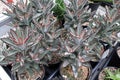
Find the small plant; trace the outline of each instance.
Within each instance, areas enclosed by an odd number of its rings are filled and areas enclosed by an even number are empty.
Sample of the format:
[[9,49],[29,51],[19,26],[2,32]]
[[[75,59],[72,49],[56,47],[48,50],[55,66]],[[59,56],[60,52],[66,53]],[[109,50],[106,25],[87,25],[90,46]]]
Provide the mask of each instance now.
[[55,5],[53,9],[53,12],[56,17],[60,20],[60,19],[64,18],[64,16],[66,8],[64,1],[65,0],[55,0]]
[[110,71],[111,70],[106,70],[107,74],[108,74],[106,78],[106,79],[119,80],[120,80],[120,69],[118,69],[114,72]]
[[100,72],[99,76],[99,80],[120,80],[120,69],[119,68],[111,67],[107,67],[105,68]]
[[[73,73],[76,79],[78,76],[78,70],[80,66],[85,66],[90,67],[89,61],[93,60],[94,59],[99,60],[101,57],[101,49],[102,47],[98,40],[102,40],[111,44],[112,46],[112,40],[110,36],[114,31],[116,32],[120,30],[120,26],[116,24],[120,22],[120,20],[119,7],[112,9],[112,10],[107,7],[106,8],[106,16],[102,16],[98,15],[98,17],[93,17],[94,12],[90,11],[88,5],[86,8],[85,5],[87,4],[88,0],[69,0],[70,4],[66,6],[64,3],[64,0],[55,0],[55,4],[52,0],[21,0],[16,3],[16,5],[12,4],[7,4],[8,5],[10,9],[7,9],[5,14],[13,18],[12,25],[15,29],[16,30],[11,30],[8,37],[0,39],[3,41],[4,45],[0,50],[0,64],[3,65],[11,65],[13,73],[17,72],[19,75],[23,73],[27,73],[30,77],[34,71],[38,71],[42,70],[40,66],[52,64],[56,63],[56,61],[63,61],[61,62],[67,61],[68,63],[72,68]],[[63,23],[62,23],[58,21],[64,20]],[[2,0],[5,4],[6,4],[6,3]]]

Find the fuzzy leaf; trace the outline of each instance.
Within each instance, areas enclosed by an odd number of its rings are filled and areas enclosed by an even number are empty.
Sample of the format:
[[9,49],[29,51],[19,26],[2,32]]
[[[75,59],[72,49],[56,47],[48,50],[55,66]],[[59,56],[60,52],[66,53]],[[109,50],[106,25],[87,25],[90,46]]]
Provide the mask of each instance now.
[[12,42],[13,41],[8,38],[2,38],[1,40],[9,45],[10,45],[14,47],[19,48]]
[[4,55],[0,55],[0,62],[4,60],[3,59],[6,57]]
[[16,54],[17,53],[19,52],[16,50],[10,50],[7,56],[11,56]]
[[12,71],[14,71],[18,70],[19,67],[20,69],[20,63],[17,63],[12,66]]

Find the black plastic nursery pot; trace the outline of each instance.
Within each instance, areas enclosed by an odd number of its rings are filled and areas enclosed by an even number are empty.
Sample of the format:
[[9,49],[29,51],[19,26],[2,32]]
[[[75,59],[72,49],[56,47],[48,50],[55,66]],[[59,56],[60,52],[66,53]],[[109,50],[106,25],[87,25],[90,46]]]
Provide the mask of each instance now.
[[43,78],[41,79],[40,78],[36,80],[86,80],[87,80],[90,73],[90,68],[89,68],[86,66],[80,66],[78,70],[78,76],[76,79],[75,77],[71,66],[69,65],[68,65],[64,67],[63,66],[63,62],[57,62],[59,63],[46,65],[44,66],[45,72]]
[[44,65],[44,69],[45,71],[44,75],[42,79],[37,79],[40,80],[64,80],[64,79],[60,73],[60,69],[62,62],[57,62],[59,63],[52,64]]
[[[43,71],[42,76],[39,76],[33,80],[64,80],[64,79],[60,73],[60,69],[62,62],[57,62],[59,63],[45,65],[43,67]],[[3,66],[3,68],[9,76],[11,79],[12,80],[21,80],[20,75],[19,77],[16,72],[16,75],[13,75],[11,71],[11,66],[9,65],[7,66]],[[23,74],[23,76],[24,76],[24,75]],[[24,79],[25,79],[25,78],[24,77]]]
[[85,5],[90,7],[88,8],[90,8],[92,12],[97,10],[99,7],[100,6],[104,7],[107,6],[113,8],[112,4],[113,6],[113,3],[105,2],[94,1],[94,3],[89,3]]
[[100,80],[98,78],[101,71],[105,68],[109,66],[112,67],[120,68],[120,59],[118,55],[117,54],[117,49],[120,45],[120,43],[118,43],[114,46],[112,46],[109,48],[109,52],[108,55],[104,58],[100,60],[97,62],[91,62],[91,65],[94,65],[92,66],[93,68],[90,75],[88,80]]
[[99,3],[101,6],[106,7],[104,6],[108,6],[112,7],[113,3],[113,1],[101,0],[90,0],[94,2],[95,3]]
[[11,71],[12,66],[10,65],[6,65],[8,66],[2,66],[5,71],[11,79],[11,80],[15,80],[14,76],[15,77],[17,77],[13,75]]
[[91,10],[92,12],[97,10],[100,4],[101,3],[90,3],[88,4],[87,4]]
[[[109,66],[112,67],[120,68],[120,58],[117,53],[117,50],[120,45],[120,43],[118,43],[114,46],[108,46],[110,45],[104,46],[105,51],[106,50],[109,49],[109,54],[104,58],[103,58],[97,62],[94,62],[90,61],[91,67],[93,67],[89,69],[85,67],[84,66],[84,71],[85,70],[90,74],[87,74],[87,77],[84,78],[84,80],[99,80],[98,77],[99,79],[99,75],[101,71],[105,68]],[[64,68],[61,68],[61,65],[64,63],[60,61],[61,62],[58,62],[54,64],[45,65],[43,66],[44,70],[43,76],[41,77],[37,76],[39,77],[35,80],[66,80],[63,75],[65,75],[65,76],[67,75],[63,74],[64,72],[62,74],[62,70],[64,70]],[[18,76],[13,76],[11,70],[11,66],[9,65],[7,66],[3,66],[3,67],[8,74],[12,80],[17,80],[14,78]],[[69,73],[71,70],[72,69],[65,69],[67,73]],[[102,44],[107,44],[103,42],[102,42]],[[77,80],[83,80],[83,79],[78,78],[80,79]],[[84,77],[86,75],[81,75]],[[82,69],[83,69],[83,68],[79,68]],[[73,77],[73,74],[72,75]]]
[[60,68],[62,69],[60,70],[62,77],[63,75],[64,80],[87,80],[90,73],[91,68],[90,68],[86,66],[79,66],[78,69],[76,78],[71,65],[68,65]]
[[[39,75],[37,79],[33,79],[36,80],[87,80],[90,73],[90,68],[89,68],[85,66],[83,66],[79,67],[78,76],[78,78],[75,78],[72,70],[71,66],[63,67],[62,68],[63,62],[57,62],[59,63],[45,65],[43,66],[44,72],[40,78]],[[20,80],[22,79],[18,78],[18,75],[14,76],[12,75],[10,66],[6,66],[8,67],[4,67],[4,68],[9,75],[11,79],[12,80]],[[67,78],[65,78],[66,75]]]

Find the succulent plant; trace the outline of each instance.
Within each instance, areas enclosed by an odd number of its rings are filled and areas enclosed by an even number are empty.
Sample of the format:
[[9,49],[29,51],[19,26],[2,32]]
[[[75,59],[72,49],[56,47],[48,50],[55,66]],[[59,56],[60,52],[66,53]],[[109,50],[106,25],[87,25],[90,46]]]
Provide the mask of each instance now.
[[[2,38],[3,43],[4,42],[3,46],[4,45],[3,49],[1,49],[1,60],[0,64],[3,65],[11,65],[12,67],[12,71],[15,72],[17,71],[19,75],[20,74],[24,72],[22,71],[27,71],[31,73],[32,75],[31,71],[35,72],[33,71],[35,70],[37,71],[40,67],[40,65],[37,65],[42,62],[42,55],[40,50],[38,46],[40,45],[38,43],[41,38],[41,36],[37,35],[35,37],[33,32],[31,32],[27,27],[24,31],[24,29],[16,28],[16,31],[11,30],[9,34],[9,37],[6,38]],[[40,58],[41,56],[41,60]]]
[[65,7],[66,9],[65,5],[64,0],[55,0],[55,5],[53,9],[53,12],[55,16],[59,19],[62,19],[65,13]]
[[116,7],[112,9],[111,9],[107,7],[105,8],[106,10],[106,15],[104,16],[99,16],[101,15],[97,16],[99,17],[93,18],[93,22],[96,24],[95,28],[97,31],[98,29],[96,38],[100,39],[111,44],[112,46],[112,43],[113,39],[111,34],[113,34],[115,32],[119,32],[120,29],[119,26],[120,21],[119,16],[120,16],[119,12],[120,8],[117,9]]
[[[18,3],[14,4],[8,4],[6,3],[2,0],[2,2],[3,2],[10,8],[8,9],[7,7],[6,11],[7,13],[4,13],[4,14],[12,17],[13,19],[13,21],[12,21],[14,25],[12,26],[17,27],[20,26],[18,27],[30,26],[31,21],[33,17],[33,10],[31,4],[29,4],[29,0],[24,0],[26,1],[22,0],[16,2]],[[8,12],[9,14],[7,14]]]
[[[99,40],[104,40],[102,41],[109,42],[112,46],[112,40],[110,36],[114,31],[119,31],[119,25],[116,24],[119,23],[119,8],[116,8],[110,9],[106,6],[106,15],[104,16],[93,17],[94,12],[90,11],[88,5],[86,8],[85,6],[88,0],[69,0],[70,4],[68,5],[64,4],[63,0],[56,1],[55,3],[51,0],[25,0],[27,1],[20,0],[16,5],[12,4],[7,4],[10,8],[10,10],[7,9],[7,13],[4,13],[12,17],[13,19],[12,25],[14,26],[15,30],[11,30],[8,37],[0,39],[4,42],[4,47],[0,49],[0,64],[2,65],[6,64],[5,65],[9,64],[12,65],[12,70],[16,72],[16,70],[19,74],[25,71],[27,71],[30,73],[35,70],[39,71],[40,69],[40,65],[47,65],[50,63],[55,63],[55,61],[67,61],[72,67],[75,76],[76,78],[78,74],[77,72],[80,66],[82,65],[86,66],[90,66],[88,62],[94,59],[98,59],[97,60],[101,58],[101,54],[100,54],[103,47],[102,46],[99,42]],[[64,19],[64,23],[59,23],[59,21],[61,17]],[[53,15],[54,12],[57,16]]]
[[110,79],[115,80],[119,80],[120,78],[119,74],[120,76],[120,69],[116,67],[107,67],[105,68],[100,72],[99,76],[99,80],[103,80],[104,79],[109,80]]
[[116,80],[119,80],[120,78],[120,72],[118,68],[115,72],[114,74],[113,72],[109,70],[105,71],[107,72],[109,76],[105,78]]

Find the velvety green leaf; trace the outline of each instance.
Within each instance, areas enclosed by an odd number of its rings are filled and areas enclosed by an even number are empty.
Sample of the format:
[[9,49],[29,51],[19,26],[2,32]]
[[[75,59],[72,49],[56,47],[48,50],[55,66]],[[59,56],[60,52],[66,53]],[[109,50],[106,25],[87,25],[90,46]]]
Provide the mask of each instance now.
[[74,36],[76,35],[76,33],[74,29],[73,28],[69,28],[70,30],[71,35]]
[[61,35],[62,31],[61,29],[59,30],[57,30],[55,36],[55,38],[57,38]]
[[30,76],[33,76],[34,71],[32,70],[34,69],[27,69],[27,73],[28,72]]
[[52,60],[52,56],[49,54],[47,54],[48,60],[51,61]]
[[7,56],[11,56],[14,55],[20,51],[14,50],[10,50]]
[[77,35],[79,36],[81,33],[83,28],[82,27],[80,23],[78,23],[77,28]]
[[25,72],[26,70],[26,68],[24,67],[20,67],[18,71],[17,70],[18,73],[17,74],[19,75]]
[[13,41],[8,38],[2,38],[1,40],[9,45],[13,46],[14,47],[18,47],[12,42]]
[[5,61],[0,61],[0,65],[8,65],[9,62]]
[[19,70],[17,69],[21,67],[20,63],[17,63],[12,66],[12,71],[14,71]]
[[33,65],[34,69],[39,70],[39,64],[35,64],[35,62]]
[[15,39],[17,41],[18,41],[18,37],[17,33],[13,30],[10,30],[10,35],[9,33],[10,37],[11,37]]
[[47,52],[45,53],[41,53],[39,56],[40,61],[42,59],[46,56]]
[[37,14],[33,16],[33,18],[37,18],[43,15],[43,13],[37,13]]
[[3,61],[3,60],[5,57],[6,56],[0,55],[0,62]]

